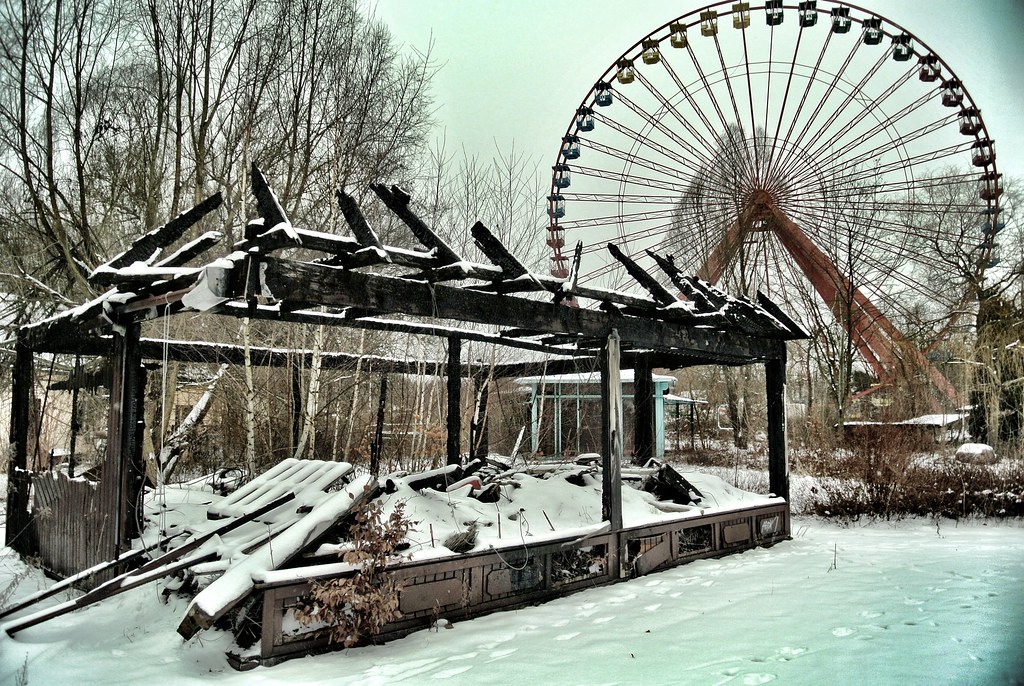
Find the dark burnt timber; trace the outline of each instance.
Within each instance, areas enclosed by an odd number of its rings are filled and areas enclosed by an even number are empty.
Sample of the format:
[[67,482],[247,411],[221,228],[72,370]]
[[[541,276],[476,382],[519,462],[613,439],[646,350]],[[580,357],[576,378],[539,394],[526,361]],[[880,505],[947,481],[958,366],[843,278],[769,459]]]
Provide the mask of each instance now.
[[701,355],[710,362],[735,363],[743,361],[760,361],[777,357],[784,346],[781,342],[740,335],[722,336],[713,331],[634,317],[619,317],[602,312],[462,289],[358,272],[284,259],[265,259],[265,288],[287,309],[299,309],[325,305],[333,307],[366,306],[390,312],[521,328],[555,334],[578,334],[594,339],[605,339],[615,328],[628,327],[630,342],[636,346]]
[[[491,264],[468,262],[413,211],[409,195],[395,186],[374,185],[370,188],[419,241],[419,248],[384,246],[351,196],[340,190],[336,200],[352,231],[352,237],[294,227],[263,173],[254,165],[250,178],[259,216],[242,227],[244,238],[224,254],[211,255],[221,238],[215,231],[197,235],[163,259],[159,257],[222,202],[217,194],[137,240],[128,250],[95,270],[91,282],[111,289],[88,303],[19,330],[11,430],[12,456],[8,490],[7,543],[26,553],[34,548],[30,535],[14,541],[24,531],[33,531],[28,499],[28,422],[35,352],[112,356],[110,424],[102,504],[117,556],[136,529],[140,467],[140,434],[146,359],[244,364],[244,352],[237,346],[198,342],[158,342],[141,338],[142,324],[188,310],[223,316],[434,335],[448,339],[448,359],[425,361],[430,371],[445,369],[449,375],[448,462],[456,466],[463,459],[460,438],[461,379],[478,377],[484,366],[461,361],[462,341],[471,340],[541,353],[547,359],[496,366],[486,371],[493,378],[569,372],[588,367],[601,368],[605,456],[604,514],[614,530],[621,529],[621,506],[617,493],[623,441],[620,369],[634,367],[646,378],[654,368],[677,368],[701,364],[766,364],[770,487],[777,496],[788,497],[784,400],[786,341],[807,337],[805,332],[765,297],[755,303],[730,296],[699,279],[680,274],[669,257],[649,253],[686,299],[680,299],[612,244],[607,248],[633,278],[634,294],[579,285],[583,244],[577,245],[568,280],[533,272],[479,221],[471,229],[473,238]],[[647,456],[651,445],[650,387],[640,382],[636,458]],[[313,352],[251,348],[253,364],[283,366],[311,356]],[[423,364],[364,357],[361,362],[375,374],[412,373]],[[324,367],[353,365],[360,357],[323,350]],[[302,260],[281,257],[280,252],[301,248]]]

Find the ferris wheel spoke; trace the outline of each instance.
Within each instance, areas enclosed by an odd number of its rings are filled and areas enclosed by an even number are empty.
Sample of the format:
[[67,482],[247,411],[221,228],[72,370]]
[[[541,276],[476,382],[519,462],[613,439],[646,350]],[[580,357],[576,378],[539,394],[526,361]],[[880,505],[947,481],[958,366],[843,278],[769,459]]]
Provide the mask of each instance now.
[[[711,151],[723,145],[722,140],[717,128],[704,113],[704,109],[696,102],[691,89],[682,80],[671,64],[669,60],[662,58],[661,64],[679,92],[683,94],[687,102],[697,117],[703,124],[713,140],[709,140],[699,133],[696,129],[686,118],[682,118],[682,125],[698,138],[707,151]],[[692,49],[687,47],[688,52]]]
[[[893,180],[886,175],[927,163],[948,158],[964,153],[970,149],[970,143],[960,143],[945,148],[929,151],[904,159],[898,159],[870,169],[861,169],[847,174],[834,177],[836,181],[841,181],[857,185],[858,189],[862,188],[879,192],[886,192],[898,190],[912,184],[912,179]],[[861,183],[874,178],[875,183]]]
[[600,216],[560,222],[559,226],[567,232],[573,230],[588,228],[612,226],[616,224],[627,224],[654,220],[671,219],[673,208],[663,210],[639,211],[622,214]]
[[[737,103],[728,68],[722,53],[721,44],[716,33],[714,40],[721,70],[726,86],[735,121],[735,126],[739,128],[740,139],[744,141],[743,149],[743,161],[747,166],[755,184],[760,184],[760,172],[755,161],[750,160],[745,143],[747,136]],[[745,29],[740,31],[745,36]],[[755,143],[755,155],[756,153],[756,141]]]
[[[693,50],[688,50],[700,80],[704,86],[706,92],[709,97],[722,125],[723,136],[716,136],[723,151],[727,150],[730,144],[734,145],[733,136],[729,135],[730,127],[707,76]],[[743,171],[749,175],[753,172],[749,164],[749,159],[744,145],[740,162],[744,167]],[[725,78],[728,84],[728,74],[726,73]],[[715,38],[717,45],[717,34]],[[729,89],[731,96],[731,85]],[[737,125],[741,124],[737,120]]]
[[[744,29],[742,33],[743,43],[743,58],[747,89],[747,100],[749,105],[750,123],[750,133],[754,155],[756,177],[759,181],[763,176],[759,138],[757,131],[757,126],[754,111],[754,100],[753,87],[751,82],[750,61],[746,37],[746,30]],[[770,47],[769,50],[769,76],[771,63],[770,56]],[[771,27],[771,37],[774,37],[774,27]]]
[[[786,144],[784,150],[798,149],[808,127],[803,127],[795,140],[792,138],[813,85],[818,82],[817,75],[821,71],[821,66],[832,35],[830,31],[823,46],[811,75],[806,82],[804,93],[799,106],[790,120],[788,131],[780,140]],[[807,121],[815,121],[840,80],[842,72],[849,67],[860,46],[860,41],[855,41],[852,49],[848,54],[844,63],[832,75],[832,79],[826,88],[824,96],[819,99]],[[773,168],[769,170],[768,184],[777,180],[779,166],[788,167],[787,160],[774,160]]]
[[693,126],[655,85],[641,73],[637,73],[637,79],[658,102],[665,112],[671,114],[672,118],[706,147],[705,151],[685,140],[666,126],[661,117],[653,118],[632,100],[624,99],[627,105],[646,123],[655,127],[660,132],[692,154],[705,165],[711,163],[711,159],[706,152],[715,149],[706,140],[702,134]]
[[[839,133],[833,137],[829,137],[824,134],[837,117],[824,125],[817,136],[811,139],[819,141],[817,146],[808,150],[808,156],[814,158],[824,154],[828,148],[845,152],[851,146],[846,142],[849,136],[857,136],[860,132],[860,138],[855,138],[855,148],[875,136],[888,136],[893,125],[916,110],[928,100],[927,95],[883,119],[878,119],[876,115],[879,107],[903,85],[909,81],[916,71],[912,69],[904,74],[900,79],[892,84],[882,93],[869,103],[862,104],[861,110],[849,121],[839,127]],[[856,127],[869,117],[876,117],[876,123],[871,135],[865,138]],[[853,99],[849,97],[841,109],[845,109]],[[827,162],[829,156],[822,158]]]
[[[844,147],[840,153],[821,158],[821,164],[812,168],[808,165],[802,173],[791,177],[791,183],[797,185],[808,182],[813,176],[822,176],[845,172],[862,164],[864,159],[875,159],[894,149],[903,149],[930,135],[940,131],[955,120],[957,115],[950,114],[895,138],[887,138],[875,147],[865,151],[860,148],[874,139],[874,135],[863,137],[852,145]],[[900,116],[887,120],[888,125],[892,125],[904,117]]]
[[[698,173],[710,163],[710,159],[704,155],[704,151],[683,138],[666,126],[660,119],[652,120],[647,113],[632,100],[620,93],[619,100],[638,116],[641,121],[654,127],[659,132],[683,150],[679,152],[672,150],[666,146],[655,141],[650,137],[606,115],[601,115],[597,120],[625,136],[629,137],[643,146],[659,153],[673,161]],[[672,113],[676,119],[685,122],[676,112],[674,107]]]
[[[690,184],[699,177],[692,175],[688,175],[678,169],[640,157],[631,154],[627,151],[595,141],[587,141],[587,147],[612,159],[617,159],[653,172],[661,174],[668,179],[673,179]],[[644,177],[630,175],[623,172],[616,177],[622,181],[635,180],[638,184],[654,180]],[[580,174],[586,174],[588,169],[595,169],[585,165],[573,165],[571,168]],[[682,192],[686,191],[687,185],[679,184],[672,184],[672,189]],[[603,174],[600,178],[610,178]],[[668,180],[662,184],[671,184]]]
[[[776,147],[783,122],[794,77],[795,69],[798,63],[797,57],[799,53],[800,41],[803,35],[803,28],[801,27],[798,36],[791,61],[782,102],[777,119],[767,166],[766,177],[770,180],[775,163]],[[817,60],[810,75],[806,80],[804,90],[785,137],[786,140],[791,136],[808,97],[812,86],[817,80],[817,76],[831,39],[833,32],[828,32],[819,52]],[[766,110],[771,99],[766,98]],[[769,62],[769,75],[771,72],[771,66]]]
[[[800,135],[794,143],[795,147],[801,147],[805,138],[809,135],[809,140],[814,141],[830,140],[825,137],[825,133],[839,118],[842,112],[855,100],[870,80],[886,62],[887,57],[883,54],[861,79],[859,83],[850,88],[845,97],[831,114],[825,120],[817,130],[811,132],[811,127],[807,127],[802,130]],[[836,79],[815,111],[812,120],[816,118],[823,109],[831,94],[837,91],[838,80],[845,71],[848,65],[844,65],[843,69],[837,72]],[[792,173],[793,168],[793,161],[783,169],[782,174]],[[851,56],[856,52],[856,46]],[[858,40],[857,47],[861,44]]]

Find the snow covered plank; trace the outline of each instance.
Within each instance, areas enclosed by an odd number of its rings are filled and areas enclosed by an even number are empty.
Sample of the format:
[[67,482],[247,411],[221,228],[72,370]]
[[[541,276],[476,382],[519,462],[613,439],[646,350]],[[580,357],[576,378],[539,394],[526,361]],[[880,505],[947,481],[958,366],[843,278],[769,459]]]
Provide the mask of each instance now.
[[194,598],[178,628],[178,633],[188,640],[200,630],[208,628],[248,596],[254,588],[253,575],[258,576],[285,564],[337,522],[378,492],[377,480],[369,475],[352,481],[344,490],[331,493],[285,532],[255,551],[230,569],[204,589]]
[[267,513],[259,520],[266,523],[275,523],[299,511],[313,507],[323,499],[326,490],[344,478],[353,470],[349,463],[287,458],[219,502],[208,507],[208,517],[212,519],[242,516],[254,507],[259,507],[289,492],[295,493],[295,504],[278,508]]
[[[43,610],[11,623],[4,627],[9,635],[79,608],[84,607],[157,579],[220,556],[221,552],[217,549],[202,551],[182,560],[187,554],[197,550],[213,538],[228,534],[263,514],[294,499],[294,494],[288,493],[243,516],[221,524],[178,547],[154,558],[138,567],[118,575],[79,597],[57,606]],[[74,583],[116,565],[130,563],[137,564],[140,556],[153,551],[181,535],[180,533],[165,538],[149,547],[125,553],[115,560],[103,563],[55,584],[48,589],[36,593],[4,611],[1,616],[6,616],[53,595]]]
[[222,204],[222,195],[218,192],[204,200],[194,207],[180,214],[167,223],[154,229],[134,242],[127,250],[97,268],[89,277],[90,283],[97,275],[110,270],[118,270],[138,262],[151,264],[164,248],[181,238],[188,229]]

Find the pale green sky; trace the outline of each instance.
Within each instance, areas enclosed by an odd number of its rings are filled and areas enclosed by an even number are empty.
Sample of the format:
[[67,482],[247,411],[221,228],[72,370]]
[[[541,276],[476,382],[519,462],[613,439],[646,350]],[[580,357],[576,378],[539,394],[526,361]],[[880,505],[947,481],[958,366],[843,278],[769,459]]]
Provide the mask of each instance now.
[[[443,66],[434,80],[438,119],[452,151],[465,144],[468,151],[490,157],[496,146],[506,151],[513,143],[544,167],[554,163],[560,140],[576,108],[594,82],[619,55],[655,28],[705,3],[676,0],[647,0],[640,2],[601,0],[368,0],[378,16],[387,23],[395,37],[408,48],[425,49],[433,39],[433,55]],[[1024,0],[861,0],[858,4],[904,27],[929,46],[953,68],[979,106],[996,147],[999,170],[1007,175],[1024,176],[1024,133],[1021,129],[1021,114],[1024,109]]]

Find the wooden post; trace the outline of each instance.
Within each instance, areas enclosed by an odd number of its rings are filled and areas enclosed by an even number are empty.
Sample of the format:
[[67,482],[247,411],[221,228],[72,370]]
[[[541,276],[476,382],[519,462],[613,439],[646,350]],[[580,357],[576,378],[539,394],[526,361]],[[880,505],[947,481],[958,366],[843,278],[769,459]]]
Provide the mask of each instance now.
[[387,389],[388,383],[386,373],[381,378],[380,391],[375,430],[375,437],[370,450],[370,474],[375,477],[379,476],[380,464],[380,458],[382,453],[383,441],[383,428],[387,395]]
[[786,350],[783,342],[781,356],[765,362],[766,381],[769,485],[770,492],[789,501],[789,468],[787,459],[785,394],[786,376]]
[[447,419],[446,423],[447,437],[446,445],[447,449],[447,465],[461,465],[461,457],[460,433],[461,429],[461,339],[456,337],[449,337],[447,364]]
[[290,371],[291,415],[290,447],[289,452],[294,456],[297,450],[303,422],[302,372],[301,366],[303,357],[299,354],[292,354],[289,367]]
[[617,330],[613,330],[602,353],[601,362],[602,454],[602,519],[609,522],[613,532],[622,529],[621,486],[621,466],[623,447],[622,427],[623,419],[620,367],[620,341]]
[[640,465],[645,464],[648,460],[656,456],[654,385],[652,378],[651,358],[649,353],[636,355],[634,369],[634,406],[635,416],[633,448],[633,463]]
[[31,517],[29,510],[30,476],[28,469],[28,448],[30,412],[34,374],[34,355],[25,342],[23,330],[19,329],[16,344],[16,352],[12,383],[12,402],[9,435],[10,453],[8,473],[5,544],[26,555],[36,554],[29,528]]
[[71,377],[73,381],[72,388],[70,426],[70,436],[68,466],[68,476],[73,479],[75,477],[76,461],[77,438],[81,428],[79,418],[78,406],[79,404],[79,392],[81,383],[82,369],[80,355],[76,355],[73,371]]
[[141,376],[140,324],[129,323],[122,327],[115,326],[113,331],[112,370],[107,446],[99,497],[101,508],[112,528],[110,542],[112,549],[106,553],[115,557],[128,547],[130,541],[138,532],[141,504],[138,500],[144,476],[137,425],[141,415],[140,408],[141,393],[144,389]]

